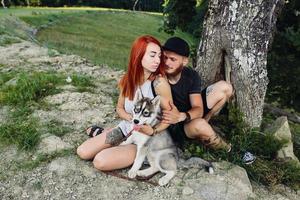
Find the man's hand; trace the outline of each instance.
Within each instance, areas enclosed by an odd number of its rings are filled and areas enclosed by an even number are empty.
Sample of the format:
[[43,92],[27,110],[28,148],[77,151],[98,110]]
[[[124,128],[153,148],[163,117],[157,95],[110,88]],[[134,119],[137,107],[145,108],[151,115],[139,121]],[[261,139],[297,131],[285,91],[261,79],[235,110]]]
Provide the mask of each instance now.
[[175,124],[179,122],[184,121],[186,117],[185,113],[183,113],[179,112],[176,106],[171,102],[169,102],[170,108],[172,109],[168,110],[163,110],[163,118],[162,123],[173,124]]
[[138,131],[144,134],[149,136],[153,135],[154,131],[154,129],[149,125],[141,125],[140,127],[139,125],[139,130]]

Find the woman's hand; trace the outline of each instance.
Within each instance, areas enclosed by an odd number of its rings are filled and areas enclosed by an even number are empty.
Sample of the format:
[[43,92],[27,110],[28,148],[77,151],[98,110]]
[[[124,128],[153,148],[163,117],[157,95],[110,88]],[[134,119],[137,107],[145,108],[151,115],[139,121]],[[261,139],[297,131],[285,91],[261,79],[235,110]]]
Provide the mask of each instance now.
[[133,116],[131,114],[127,113],[126,114],[125,120],[129,121],[130,123],[132,120]]

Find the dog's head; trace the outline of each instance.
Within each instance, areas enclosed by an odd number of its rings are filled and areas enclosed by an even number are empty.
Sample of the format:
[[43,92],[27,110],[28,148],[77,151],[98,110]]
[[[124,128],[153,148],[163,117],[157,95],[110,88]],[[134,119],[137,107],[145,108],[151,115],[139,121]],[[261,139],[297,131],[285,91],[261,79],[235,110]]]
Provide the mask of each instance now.
[[160,97],[158,94],[155,98],[151,99],[146,97],[143,97],[141,92],[138,90],[134,98],[133,117],[132,122],[136,125],[140,125],[147,124],[152,126],[157,122],[157,118],[159,114],[160,108]]

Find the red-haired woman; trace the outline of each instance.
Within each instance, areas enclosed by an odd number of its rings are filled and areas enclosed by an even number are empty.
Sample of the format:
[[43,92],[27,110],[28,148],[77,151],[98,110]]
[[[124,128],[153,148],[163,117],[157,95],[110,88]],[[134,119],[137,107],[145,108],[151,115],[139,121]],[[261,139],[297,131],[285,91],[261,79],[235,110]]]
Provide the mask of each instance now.
[[[128,167],[133,163],[136,153],[136,146],[132,144],[128,145],[122,145],[118,146],[114,145],[114,141],[123,139],[129,134],[132,117],[133,100],[135,93],[138,89],[142,91],[143,96],[153,98],[157,95],[160,95],[162,110],[170,108],[169,102],[172,101],[172,97],[170,87],[164,75],[164,68],[163,55],[161,51],[161,46],[160,42],[151,36],[146,35],[140,37],[135,40],[132,46],[127,72],[122,78],[119,84],[120,89],[120,93],[116,109],[119,116],[122,120],[117,127],[113,129],[105,130],[100,134],[89,139],[77,148],[77,154],[84,160],[93,160],[93,163],[96,168],[102,171],[106,171]],[[140,129],[140,131],[148,135],[152,135],[167,128],[168,124],[160,123],[154,130],[151,126],[143,125]],[[90,127],[86,132],[101,131],[98,127],[92,131]]]

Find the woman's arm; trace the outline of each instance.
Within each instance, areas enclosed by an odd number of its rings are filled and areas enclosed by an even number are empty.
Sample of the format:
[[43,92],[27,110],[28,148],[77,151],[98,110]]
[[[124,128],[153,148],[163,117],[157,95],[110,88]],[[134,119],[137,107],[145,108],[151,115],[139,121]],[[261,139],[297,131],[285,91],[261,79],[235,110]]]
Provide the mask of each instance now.
[[[158,76],[154,81],[154,87],[156,94],[160,96],[160,103],[162,111],[165,110],[169,110],[171,109],[170,102],[172,103],[173,102],[170,85],[169,84],[166,78],[162,77],[163,76]],[[154,127],[154,130],[155,134],[167,129],[170,124],[164,123],[162,122],[160,123]]]
[[[160,105],[162,110],[169,110],[171,109],[170,102],[172,103],[173,102],[172,97],[170,86],[168,82],[164,77],[160,76],[154,80],[154,87],[156,94],[160,96]],[[143,132],[144,134],[151,135],[156,134],[166,129],[170,124],[160,122],[160,123],[153,128],[148,125],[145,125],[141,127],[140,132]]]
[[120,118],[125,120],[130,121],[132,120],[132,116],[131,114],[126,112],[125,109],[125,98],[126,97],[122,96],[121,91],[118,99],[118,100],[116,109],[117,113],[118,114]]

